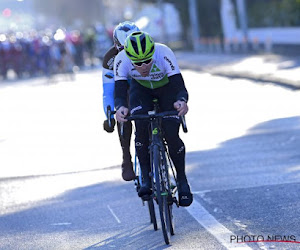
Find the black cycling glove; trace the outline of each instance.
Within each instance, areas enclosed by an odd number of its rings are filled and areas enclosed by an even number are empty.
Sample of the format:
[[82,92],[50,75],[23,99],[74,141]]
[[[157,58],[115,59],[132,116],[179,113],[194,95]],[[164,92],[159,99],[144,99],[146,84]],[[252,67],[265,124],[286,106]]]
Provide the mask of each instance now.
[[114,130],[115,123],[115,119],[113,118],[111,118],[111,126],[109,126],[108,120],[105,120],[103,124],[103,126],[104,130],[108,132],[108,133],[112,133]]

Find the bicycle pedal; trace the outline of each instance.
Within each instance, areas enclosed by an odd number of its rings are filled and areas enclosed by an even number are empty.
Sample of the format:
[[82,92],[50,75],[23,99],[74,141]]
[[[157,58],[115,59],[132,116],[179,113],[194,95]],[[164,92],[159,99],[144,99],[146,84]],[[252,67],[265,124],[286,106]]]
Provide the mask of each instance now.
[[179,203],[176,197],[173,197],[173,204],[174,202],[179,209]]

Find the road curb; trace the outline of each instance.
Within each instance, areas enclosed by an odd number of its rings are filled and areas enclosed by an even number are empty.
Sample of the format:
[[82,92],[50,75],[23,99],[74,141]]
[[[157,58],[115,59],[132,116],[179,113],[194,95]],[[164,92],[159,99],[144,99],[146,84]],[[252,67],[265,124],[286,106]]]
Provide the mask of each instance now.
[[295,81],[288,79],[286,79],[267,74],[259,75],[254,73],[248,72],[239,72],[229,69],[225,69],[219,70],[217,65],[215,68],[214,66],[210,67],[204,67],[195,63],[188,63],[185,61],[178,60],[179,66],[182,69],[187,69],[204,72],[213,75],[237,79],[246,79],[259,82],[276,84],[277,85],[288,88],[294,90],[300,90],[300,81]]

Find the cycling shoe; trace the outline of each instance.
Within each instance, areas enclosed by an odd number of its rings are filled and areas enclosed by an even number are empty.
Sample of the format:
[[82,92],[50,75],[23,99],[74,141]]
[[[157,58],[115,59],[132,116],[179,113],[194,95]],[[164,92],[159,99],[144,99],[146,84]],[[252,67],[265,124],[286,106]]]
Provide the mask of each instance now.
[[178,184],[178,192],[179,202],[179,206],[186,207],[191,205],[193,201],[193,194],[192,194],[189,186],[187,182],[183,182]]
[[144,199],[144,197],[149,196],[152,194],[151,188],[147,185],[142,185],[139,190],[138,192],[138,196]]
[[133,170],[133,163],[130,161],[126,161],[125,163],[125,160],[122,164],[122,176],[123,180],[128,181],[134,180],[136,177],[136,176]]

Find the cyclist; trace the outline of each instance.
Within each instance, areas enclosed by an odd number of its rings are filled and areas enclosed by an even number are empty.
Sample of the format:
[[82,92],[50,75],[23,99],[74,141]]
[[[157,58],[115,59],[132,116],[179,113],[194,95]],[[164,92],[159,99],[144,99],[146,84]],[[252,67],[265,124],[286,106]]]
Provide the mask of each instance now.
[[[126,37],[130,34],[135,31],[139,31],[139,28],[132,22],[127,21],[118,24],[114,30],[113,35],[114,46],[111,47],[106,53],[103,60],[102,80],[103,82],[103,105],[105,114],[107,114],[107,107],[110,106],[112,111],[114,108],[114,90],[115,86],[113,66],[115,57],[119,52],[123,50]],[[120,131],[121,127],[119,123],[117,123],[118,130],[120,142],[122,149],[123,156],[122,169],[122,178],[126,181],[130,181],[135,179],[135,174],[133,170],[133,164],[131,159],[130,148],[130,144],[132,129],[132,125],[129,121],[128,123],[124,124],[124,134],[122,138]],[[104,126],[104,130],[110,133],[114,131],[115,121],[112,115],[111,120],[111,126],[109,126],[108,120],[105,120],[103,126]],[[129,85],[127,80],[126,82],[126,94]]]
[[[187,99],[188,101],[188,94],[174,54],[170,48],[165,45],[159,43],[155,43],[149,34],[145,32],[137,31],[128,36],[125,42],[125,49],[116,56],[114,63],[114,69],[116,85],[115,92],[116,117],[119,122],[125,122],[129,111],[127,104],[127,78],[132,77],[129,94],[130,106],[130,114],[144,114],[153,109],[153,99],[157,97],[161,111],[177,110],[179,116],[184,115],[188,112]],[[168,145],[171,158],[175,166],[177,174],[177,182],[179,197],[179,205],[184,206],[188,206],[193,202],[193,197],[185,173],[185,146],[179,136],[179,131],[180,121],[178,116],[174,116],[163,119],[162,126],[164,130],[164,135]],[[150,169],[150,157],[148,151],[149,141],[148,122],[141,120],[135,122],[136,126],[136,132],[135,145],[142,172],[144,183],[138,193],[140,197],[151,194],[151,183],[149,175]]]

